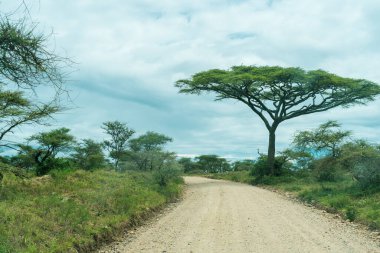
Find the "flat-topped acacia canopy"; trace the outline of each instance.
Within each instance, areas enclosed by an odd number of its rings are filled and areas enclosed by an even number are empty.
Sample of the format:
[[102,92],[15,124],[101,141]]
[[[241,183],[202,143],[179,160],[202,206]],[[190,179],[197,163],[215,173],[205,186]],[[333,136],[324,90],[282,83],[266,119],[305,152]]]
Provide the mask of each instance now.
[[284,121],[303,115],[325,111],[339,106],[346,107],[357,104],[365,104],[370,101],[373,101],[380,92],[380,86],[373,82],[363,79],[344,78],[328,72],[321,70],[306,71],[300,68],[287,68],[276,66],[234,66],[228,70],[224,70],[214,69],[197,73],[189,79],[179,80],[175,83],[181,93],[200,94],[203,92],[212,92],[216,93],[216,100],[229,99],[235,99],[244,103],[261,118],[269,132],[268,159],[268,165],[272,175],[275,174],[274,168],[275,150],[275,132],[279,124]]

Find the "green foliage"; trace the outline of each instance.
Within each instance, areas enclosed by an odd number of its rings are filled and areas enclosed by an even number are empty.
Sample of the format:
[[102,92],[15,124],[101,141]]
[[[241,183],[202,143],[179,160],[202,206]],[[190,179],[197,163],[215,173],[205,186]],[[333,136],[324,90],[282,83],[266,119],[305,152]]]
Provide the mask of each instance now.
[[165,164],[163,168],[156,170],[153,172],[153,176],[155,181],[160,187],[164,187],[168,185],[170,183],[174,181],[179,183],[182,179],[181,177],[182,171],[179,165],[174,161],[170,163]]
[[123,224],[133,223],[150,210],[157,208],[174,198],[178,197],[181,188],[179,180],[171,180],[167,186],[158,187],[151,173],[140,173],[136,172],[118,173],[110,171],[98,170],[91,172],[79,170],[75,171],[52,171],[50,175],[28,179],[20,179],[7,173],[0,188],[0,252],[87,252],[93,249],[90,245],[95,245],[97,239],[109,237],[116,233],[123,233]]
[[[68,66],[69,60],[55,55],[54,52],[48,49],[48,37],[37,33],[36,24],[27,25],[26,19],[11,20],[11,15],[4,15],[0,12],[0,136],[1,146],[5,147],[14,148],[13,143],[4,141],[5,136],[11,134],[19,127],[23,125],[37,125],[46,124],[47,120],[54,114],[62,110],[57,102],[57,98],[63,90],[64,75],[63,70]],[[56,93],[53,100],[49,102],[38,102],[38,97],[39,91],[35,88],[42,86],[54,86]]]
[[318,181],[322,182],[325,181],[335,181],[339,179],[340,170],[340,166],[338,162],[335,158],[331,157],[325,157],[327,158],[323,158],[313,161],[310,166],[312,173]]
[[59,106],[54,103],[48,104],[40,104],[33,101],[26,96],[23,92],[19,91],[8,91],[4,90],[2,86],[0,80],[0,137],[1,145],[3,146],[12,148],[13,145],[11,143],[4,141],[4,137],[12,133],[18,127],[29,124],[45,124],[47,119],[53,114],[61,110]]
[[57,87],[61,87],[64,77],[61,71],[69,62],[67,59],[55,55],[53,51],[48,51],[48,37],[42,34],[38,34],[34,24],[30,25],[26,24],[26,19],[15,20],[10,20],[9,16],[5,16],[0,13],[0,74],[2,82],[6,80],[7,84],[12,83],[16,84],[22,88],[34,88],[42,84],[50,83]]
[[102,144],[90,139],[84,139],[79,145],[74,148],[74,152],[72,155],[72,157],[77,167],[81,169],[88,170],[92,170],[97,169],[104,168],[106,164],[105,157],[102,148]]
[[40,149],[45,149],[47,153],[51,154],[53,157],[59,153],[61,152],[64,153],[70,151],[73,147],[74,142],[75,144],[75,138],[70,133],[69,135],[70,129],[66,128],[60,128],[58,129],[52,130],[48,132],[45,132],[34,135],[29,138],[29,141],[33,141],[37,143],[40,147]]
[[281,154],[284,158],[285,159],[291,163],[291,169],[296,170],[303,170],[308,169],[310,165],[314,158],[312,154],[306,150],[297,148],[288,148],[281,152]]
[[[260,156],[255,162],[253,167],[251,171],[251,175],[255,177],[258,180],[262,179],[264,176],[268,176],[271,175],[271,168],[268,167],[267,156],[263,155],[260,155]],[[287,163],[286,158],[282,156],[278,156],[275,160],[275,172],[274,176],[277,176],[284,175],[289,169],[290,164]]]
[[264,66],[260,67],[256,66],[234,66],[228,70],[224,70],[214,69],[197,73],[193,75],[190,79],[179,80],[175,83],[181,93],[198,94],[211,92],[216,94],[216,100],[233,99],[241,102],[248,106],[254,113],[258,115],[265,125],[269,133],[268,157],[267,161],[272,175],[275,174],[275,133],[277,128],[281,122],[297,117],[308,114],[326,111],[333,108],[341,106],[347,107],[356,104],[365,104],[370,101],[374,100],[376,96],[380,94],[380,85],[363,79],[353,79],[341,77],[322,70],[306,71],[300,68],[285,68],[277,66]]
[[[280,114],[279,116],[287,119],[299,116],[303,114],[329,109],[338,106],[347,105],[358,103],[364,103],[374,100],[375,96],[380,93],[380,88],[376,83],[361,79],[353,79],[340,77],[322,70],[306,71],[300,68],[288,68],[265,66],[260,67],[254,66],[234,66],[229,70],[221,70],[215,69],[202,72],[193,75],[191,79],[177,81],[176,85],[182,93],[187,93],[198,94],[202,92],[215,92],[218,99],[237,99],[258,109],[262,108],[275,117],[273,110],[261,104],[263,103],[270,102],[279,102],[275,106],[280,109],[283,104],[288,106],[281,110],[287,110],[286,116]],[[296,109],[301,100],[305,102],[309,102],[311,106],[306,106]],[[321,98],[310,101],[306,98]],[[247,101],[249,97],[253,100],[251,102]],[[335,96],[327,96],[333,93]]]
[[340,146],[346,139],[350,137],[351,133],[350,131],[344,131],[340,130],[341,125],[336,121],[327,121],[326,123],[322,124],[316,129],[312,131],[301,131],[296,134],[294,138],[293,143],[298,149],[303,150],[308,150],[328,152],[332,157],[336,157],[340,154],[338,152]]
[[174,153],[154,150],[151,151],[140,151],[136,152],[130,151],[126,151],[125,155],[122,160],[123,164],[126,169],[136,169],[142,171],[151,171],[155,170],[160,169],[164,166],[164,164],[176,158]]
[[252,180],[252,178],[250,175],[250,171],[243,170],[241,171],[230,171],[222,173],[216,173],[205,175],[209,178],[218,179],[228,180],[238,182],[246,183],[250,184]]
[[198,170],[196,165],[194,161],[191,158],[183,157],[179,159],[178,162],[182,167],[184,171],[184,173],[188,173],[196,171],[200,172],[204,172],[202,170]]
[[27,140],[33,142],[33,146],[25,145],[20,145],[19,161],[22,161],[22,159],[26,159],[27,162],[32,158],[35,166],[37,175],[43,175],[47,174],[50,170],[55,169],[61,169],[68,165],[68,160],[60,158],[61,159],[55,158],[59,154],[64,154],[72,150],[73,146],[75,142],[75,137],[68,133],[70,130],[66,128],[60,128],[47,132],[40,133],[32,136]]
[[195,158],[196,164],[196,165],[199,169],[203,170],[207,173],[220,173],[231,170],[230,164],[228,162],[225,158],[218,157],[217,155],[202,155]]
[[35,168],[35,161],[33,155],[33,151],[34,151],[33,147],[26,145],[19,144],[19,152],[11,157],[10,156],[9,163],[12,165],[16,167],[21,168],[25,170],[31,170]]
[[175,158],[175,154],[170,152],[163,151],[164,145],[173,140],[171,138],[161,134],[153,132],[147,132],[147,133],[129,141],[130,150],[126,151],[122,159],[124,161],[133,163],[132,167],[136,167],[140,170],[144,171],[151,170],[159,170],[163,168],[168,162],[172,162]]
[[358,181],[361,187],[364,188],[377,187],[380,191],[380,155],[376,157],[368,157],[364,158],[360,161],[357,162],[354,168],[353,173],[354,178]]
[[356,209],[352,207],[348,207],[345,213],[346,218],[350,221],[354,221],[357,218],[358,214],[357,210]]
[[169,142],[172,142],[172,138],[169,137],[162,134],[156,133],[157,132],[148,131],[147,133],[129,141],[129,143],[131,150],[136,152],[141,151],[143,151],[162,150],[163,146]]
[[364,159],[369,158],[374,158],[380,156],[380,147],[375,145],[373,145],[364,140],[359,139],[345,144],[339,149],[341,149],[341,153],[339,158],[339,162],[343,165],[341,166],[345,168],[350,171],[354,170],[356,164]]
[[245,159],[247,160],[237,161],[232,164],[232,170],[235,171],[250,171],[253,169],[255,162],[253,160],[249,160]]
[[0,162],[0,189],[4,178],[7,176],[11,175],[16,177],[22,179],[30,178],[30,175],[24,170],[20,168],[16,167]]
[[[349,172],[356,180],[362,188],[377,188],[380,182],[380,150],[379,146],[373,145],[363,140],[355,140],[351,142],[344,143],[344,140],[349,136],[350,132],[339,130],[340,124],[334,121],[329,121],[313,131],[303,131],[296,134],[293,143],[296,146],[281,153],[287,157],[287,159],[293,162],[293,167],[297,169],[301,168],[311,170],[315,178],[320,182],[333,181],[338,181],[344,172]],[[324,154],[324,157],[316,159],[308,150],[325,151],[330,151]]]
[[369,143],[363,140],[357,140],[346,144],[341,147],[341,154],[339,158],[339,162],[342,168],[352,173],[353,176],[357,181],[362,188],[378,188],[380,184],[380,147]]
[[102,127],[109,136],[111,140],[104,140],[104,144],[110,153],[110,157],[114,160],[115,169],[120,171],[119,164],[120,159],[125,155],[125,152],[130,138],[135,132],[134,130],[129,128],[126,124],[118,121],[114,121],[110,122],[105,122]]

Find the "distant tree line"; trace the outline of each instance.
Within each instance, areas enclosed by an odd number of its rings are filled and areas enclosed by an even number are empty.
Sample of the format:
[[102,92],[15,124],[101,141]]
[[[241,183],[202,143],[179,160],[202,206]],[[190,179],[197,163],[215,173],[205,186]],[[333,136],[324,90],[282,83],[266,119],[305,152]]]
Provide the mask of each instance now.
[[[363,188],[376,187],[380,186],[380,145],[376,144],[360,139],[353,139],[351,131],[342,130],[341,125],[336,121],[327,121],[315,129],[311,130],[300,131],[295,134],[290,146],[277,155],[274,164],[277,177],[281,178],[292,177],[310,177],[320,182],[331,182],[340,180],[349,175]],[[224,158],[214,155],[203,155],[193,158],[181,158],[177,161],[182,165],[185,173],[221,173],[235,171],[249,171],[249,173],[254,179],[256,183],[261,183],[272,180],[271,170],[267,165],[267,155],[261,154],[255,160],[245,160],[230,162]]]
[[135,138],[131,137],[136,133],[124,123],[117,121],[111,122],[105,122],[102,127],[109,138],[101,142],[90,139],[83,139],[78,141],[70,132],[69,128],[61,128],[33,135],[27,139],[26,143],[13,145],[18,151],[16,155],[2,157],[3,162],[22,168],[28,171],[35,171],[36,175],[46,175],[50,170],[57,169],[73,168],[87,170],[93,170],[101,168],[113,168],[118,171],[132,170],[148,171],[152,171],[161,169],[165,166],[176,163],[176,154],[164,150],[164,145],[173,140],[169,137],[155,132],[150,131]]
[[181,164],[185,173],[221,173],[231,171],[242,171],[246,170],[248,171],[252,169],[254,165],[254,161],[248,159],[239,161],[231,162],[224,158],[217,155],[201,155],[194,158],[183,157],[178,159],[179,164]]

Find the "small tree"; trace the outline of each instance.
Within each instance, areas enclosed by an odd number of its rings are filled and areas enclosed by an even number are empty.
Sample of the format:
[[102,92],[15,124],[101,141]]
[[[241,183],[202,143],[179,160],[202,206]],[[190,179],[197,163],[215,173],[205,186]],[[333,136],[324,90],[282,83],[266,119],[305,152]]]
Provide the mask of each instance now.
[[196,164],[191,158],[185,157],[180,157],[182,158],[178,159],[178,163],[183,167],[184,173],[188,173],[192,171],[197,169]]
[[89,139],[84,139],[79,145],[74,148],[74,152],[72,155],[72,157],[77,166],[81,169],[88,170],[92,170],[104,167],[106,162],[101,143],[98,143],[93,140]]
[[296,170],[303,169],[308,169],[314,158],[312,154],[307,150],[298,148],[299,147],[294,147],[296,148],[289,148],[282,151],[281,154],[284,158],[286,161],[290,162],[292,166],[291,167]]
[[205,171],[206,172],[215,173],[219,173],[223,172],[228,171],[231,169],[230,165],[227,160],[216,155],[202,155],[195,158],[197,165],[198,168]]
[[223,70],[215,69],[198,73],[194,75],[189,79],[176,81],[176,85],[182,93],[199,94],[203,92],[212,92],[217,94],[216,100],[231,99],[237,100],[247,105],[264,123],[269,133],[268,157],[267,162],[268,167],[273,175],[275,174],[275,134],[278,127],[282,122],[304,115],[326,111],[339,106],[347,107],[351,105],[360,104],[364,104],[375,99],[380,92],[380,86],[375,83],[362,79],[357,79],[345,78],[320,70],[310,71],[306,71],[300,68],[290,68],[263,66],[264,67],[248,66],[235,66],[228,70]]
[[126,124],[118,121],[114,121],[110,122],[105,122],[102,127],[105,131],[110,137],[110,140],[105,140],[104,143],[105,146],[109,152],[110,156],[114,161],[114,165],[116,170],[120,169],[119,168],[119,161],[125,154],[129,138],[136,132],[132,129],[128,128]]
[[335,181],[339,175],[338,171],[341,171],[341,167],[339,159],[342,144],[350,137],[351,133],[350,131],[344,131],[340,129],[341,125],[335,121],[328,121],[322,124],[316,129],[309,131],[300,131],[296,133],[293,142],[294,147],[292,151],[288,150],[283,153],[291,157],[293,154],[293,159],[295,160],[297,165],[303,168],[308,168],[312,169],[313,173],[319,181]]
[[232,166],[233,170],[236,171],[249,171],[253,169],[255,162],[252,160],[244,159],[246,160],[238,161],[234,162]]
[[361,187],[366,188],[371,187],[375,187],[379,188],[380,184],[380,146],[371,144],[364,140],[357,140],[344,144],[341,148],[341,154],[339,160],[341,166],[348,170],[352,172],[353,176],[358,182]]
[[164,160],[161,160],[161,166],[157,167],[153,172],[153,177],[155,181],[159,186],[163,187],[167,186],[170,182],[174,182],[176,181],[178,182],[183,180],[181,177],[182,169],[181,167],[176,160],[176,157],[174,153],[165,153],[167,154]]
[[161,134],[150,131],[136,138],[129,141],[129,145],[131,150],[128,152],[128,156],[131,160],[135,162],[139,170],[153,170],[161,168],[163,163],[167,158],[172,156],[172,153],[164,152],[163,149],[164,145],[172,141],[172,138]]
[[60,128],[47,132],[41,133],[31,136],[27,141],[35,143],[32,145],[20,145],[21,153],[30,155],[33,159],[36,165],[36,171],[37,175],[43,175],[47,173],[54,168],[56,159],[55,161],[56,156],[60,153],[62,154],[71,151],[75,142],[75,138],[69,133],[70,129],[64,128]]
[[329,121],[323,124],[322,124],[316,129],[312,131],[301,131],[297,133],[294,138],[293,143],[297,148],[314,152],[318,151],[320,152],[324,152],[331,156],[335,158],[339,155],[339,148],[346,139],[351,136],[351,131],[346,131],[340,130],[341,125],[336,121]]
[[147,151],[158,150],[162,150],[163,146],[169,142],[172,142],[172,138],[169,137],[162,134],[156,133],[157,132],[148,131],[147,133],[129,141],[130,146],[131,150],[136,151]]

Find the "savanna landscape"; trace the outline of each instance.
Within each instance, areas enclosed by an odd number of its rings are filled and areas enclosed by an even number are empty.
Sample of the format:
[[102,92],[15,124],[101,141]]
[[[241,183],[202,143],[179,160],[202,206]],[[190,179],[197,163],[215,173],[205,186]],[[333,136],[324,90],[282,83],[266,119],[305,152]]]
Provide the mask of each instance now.
[[187,3],[140,1],[0,1],[0,253],[27,252],[260,252],[380,252],[380,91],[377,54],[376,10],[380,10],[379,3],[348,1],[344,6],[328,1],[300,3],[296,1],[210,1]]

